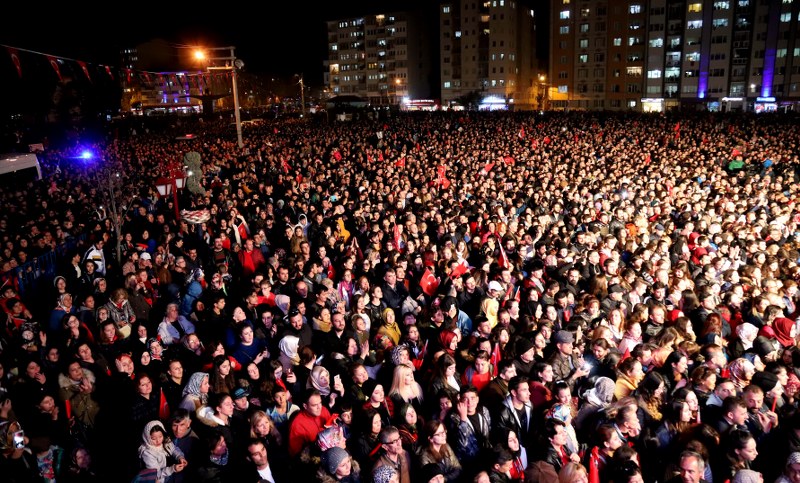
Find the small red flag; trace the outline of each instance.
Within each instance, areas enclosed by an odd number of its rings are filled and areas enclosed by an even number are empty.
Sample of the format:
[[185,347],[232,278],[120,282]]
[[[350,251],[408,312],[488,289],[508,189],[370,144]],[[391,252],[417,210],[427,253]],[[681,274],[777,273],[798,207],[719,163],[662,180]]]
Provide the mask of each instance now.
[[17,49],[12,47],[7,47],[10,56],[13,63],[14,64],[20,78],[21,78],[22,74],[19,53]]
[[439,281],[427,267],[420,281],[420,286],[422,290],[425,294],[429,296],[433,296],[438,288]]
[[89,73],[86,62],[82,61],[77,61],[83,72],[86,76],[89,81],[91,82],[92,80]]
[[523,140],[525,139],[525,135],[526,135],[525,131],[524,126],[521,126],[519,133],[518,132],[518,137]]
[[59,66],[57,58],[53,56],[47,55],[46,57],[48,60],[51,66],[54,70],[59,80],[59,81],[63,81],[62,75],[61,75]]
[[501,246],[500,250],[500,254],[498,258],[498,266],[502,269],[511,268],[511,264],[505,252],[505,250]]
[[159,418],[162,420],[167,420],[170,416],[170,411],[163,389],[160,389],[159,413]]
[[404,168],[406,164],[406,158],[404,157],[395,162],[395,166],[398,168]]
[[463,258],[459,258],[457,265],[453,268],[449,276],[452,280],[462,275],[467,272],[469,267],[467,261]]

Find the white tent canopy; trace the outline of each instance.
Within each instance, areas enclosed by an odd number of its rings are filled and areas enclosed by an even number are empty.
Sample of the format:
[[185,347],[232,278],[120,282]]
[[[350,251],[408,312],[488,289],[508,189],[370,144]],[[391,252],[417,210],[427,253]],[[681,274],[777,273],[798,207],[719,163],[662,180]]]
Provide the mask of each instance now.
[[37,170],[37,178],[41,180],[41,168],[37,156],[31,153],[11,153],[7,154],[0,154],[0,175],[3,175],[21,170],[33,168]]

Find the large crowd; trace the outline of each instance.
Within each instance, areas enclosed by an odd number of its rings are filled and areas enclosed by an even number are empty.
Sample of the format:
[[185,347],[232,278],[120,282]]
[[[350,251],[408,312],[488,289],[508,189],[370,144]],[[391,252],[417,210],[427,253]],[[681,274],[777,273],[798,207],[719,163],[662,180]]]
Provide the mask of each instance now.
[[[799,133],[796,115],[710,114],[654,115],[595,113],[459,113],[411,113],[330,124],[296,120],[270,121],[248,127],[240,149],[227,119],[138,122],[71,146],[50,146],[42,156],[44,180],[0,190],[2,328],[0,339],[0,480],[10,482],[265,482],[312,481],[353,483],[468,482],[800,482],[800,351],[798,341],[800,262]],[[189,151],[199,152],[202,165],[180,195],[179,206],[189,212],[176,219],[172,197],[158,198],[154,181]],[[54,278],[21,287],[19,275],[39,257],[65,246]],[[104,201],[105,180],[98,171],[119,173],[113,213]],[[101,154],[97,165],[77,159],[86,146]],[[194,140],[174,139],[191,130]]]

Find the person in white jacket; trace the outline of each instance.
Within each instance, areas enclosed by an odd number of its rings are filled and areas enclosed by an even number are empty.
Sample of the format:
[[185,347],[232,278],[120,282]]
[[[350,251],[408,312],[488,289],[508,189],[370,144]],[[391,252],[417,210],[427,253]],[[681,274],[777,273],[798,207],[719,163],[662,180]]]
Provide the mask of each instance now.
[[[161,422],[156,420],[146,424],[142,434],[142,442],[138,451],[140,459],[145,469],[143,471],[152,470],[156,470],[156,483],[167,483],[171,480],[171,476],[175,473],[181,472],[186,467],[187,462],[181,450],[175,446],[169,438]],[[173,464],[169,464],[170,458],[177,462]]]

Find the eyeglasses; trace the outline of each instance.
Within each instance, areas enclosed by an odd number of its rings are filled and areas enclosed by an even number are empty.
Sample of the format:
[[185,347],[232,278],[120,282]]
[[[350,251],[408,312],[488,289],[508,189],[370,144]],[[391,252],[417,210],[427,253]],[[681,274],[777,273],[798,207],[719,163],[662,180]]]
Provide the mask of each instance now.
[[445,436],[447,433],[446,429],[441,431],[437,432],[432,435],[434,436]]
[[401,438],[398,436],[397,438],[391,441],[386,442],[383,444],[390,445],[397,443],[401,441]]

